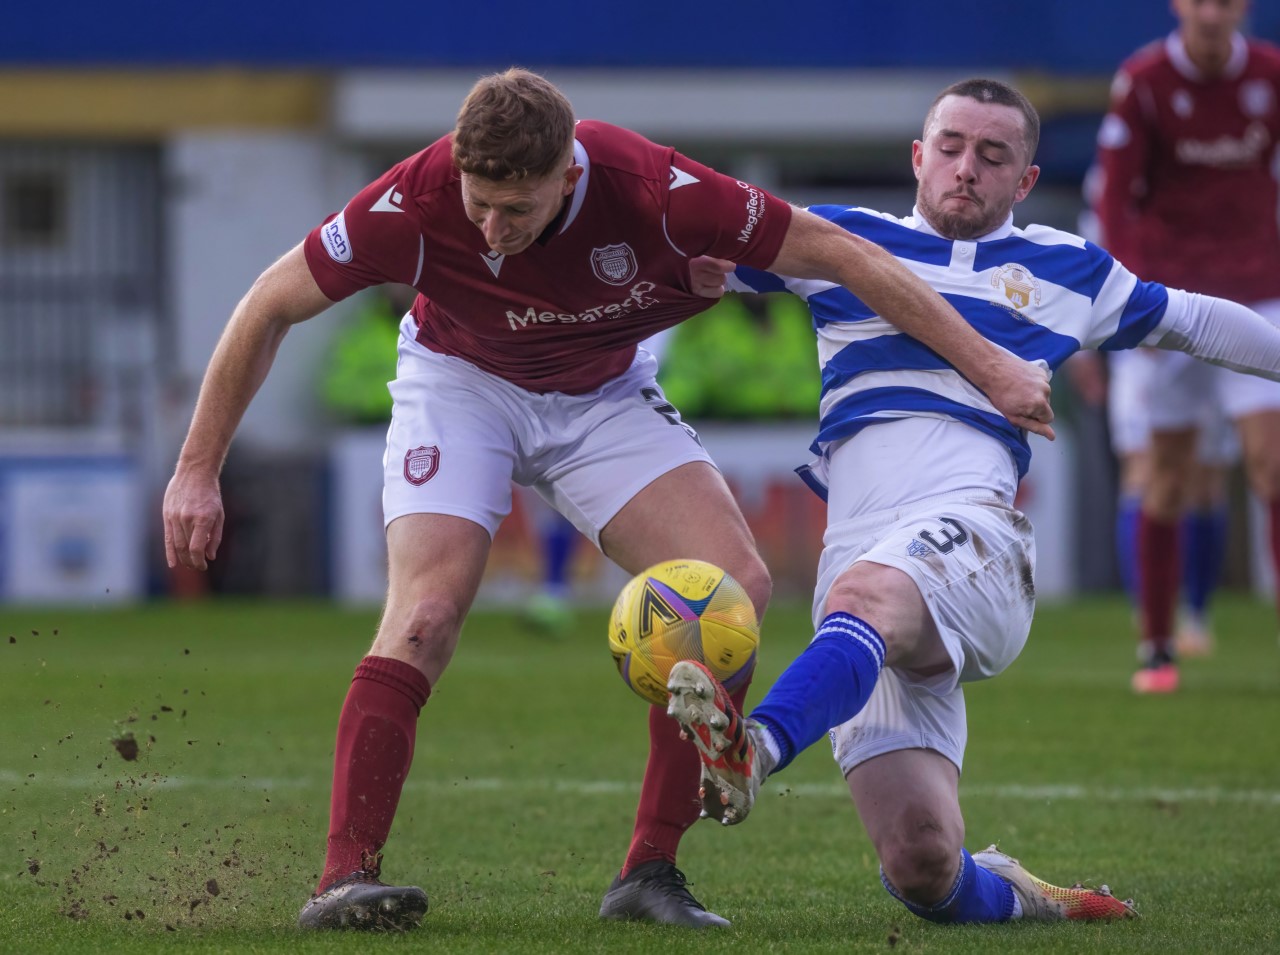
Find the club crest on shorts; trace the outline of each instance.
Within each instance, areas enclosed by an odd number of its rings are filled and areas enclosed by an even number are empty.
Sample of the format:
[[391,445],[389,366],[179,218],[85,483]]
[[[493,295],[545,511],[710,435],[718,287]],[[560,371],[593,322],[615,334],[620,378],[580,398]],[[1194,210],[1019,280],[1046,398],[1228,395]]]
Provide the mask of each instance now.
[[634,252],[628,244],[622,243],[605,246],[601,248],[593,248],[591,255],[591,263],[594,273],[600,280],[613,285],[622,285],[630,281],[636,275],[638,268]]
[[437,446],[420,446],[407,452],[405,457],[404,470],[404,476],[409,483],[415,486],[420,486],[426,483],[438,472],[440,453]]
[[931,555],[933,551],[924,543],[917,538],[913,538],[908,542],[906,550],[908,555],[915,558],[922,559]]

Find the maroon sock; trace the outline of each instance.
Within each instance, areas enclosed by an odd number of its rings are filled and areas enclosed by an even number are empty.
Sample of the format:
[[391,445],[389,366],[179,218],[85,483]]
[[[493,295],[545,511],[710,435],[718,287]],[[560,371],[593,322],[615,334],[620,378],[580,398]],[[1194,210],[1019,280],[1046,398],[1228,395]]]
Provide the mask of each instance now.
[[[650,750],[638,806],[633,837],[622,871],[624,877],[634,866],[659,859],[675,862],[678,845],[685,831],[700,818],[702,804],[698,794],[701,775],[699,754],[693,743],[679,739],[680,725],[667,716],[664,707],[652,706],[649,714]],[[741,713],[750,683],[749,679],[730,696]]]
[[1270,533],[1270,550],[1272,561],[1272,567],[1275,578],[1276,593],[1278,604],[1280,610],[1280,498],[1275,498],[1268,502]]
[[405,779],[412,760],[418,715],[431,692],[427,679],[416,667],[398,660],[369,655],[357,667],[338,722],[326,863],[317,891],[361,868],[364,855],[374,856],[383,847],[389,833]]
[[1156,520],[1144,512],[1140,516],[1138,537],[1139,583],[1139,602],[1141,613],[1142,638],[1156,652],[1167,652],[1173,628],[1173,619],[1180,585],[1179,522],[1167,522]]

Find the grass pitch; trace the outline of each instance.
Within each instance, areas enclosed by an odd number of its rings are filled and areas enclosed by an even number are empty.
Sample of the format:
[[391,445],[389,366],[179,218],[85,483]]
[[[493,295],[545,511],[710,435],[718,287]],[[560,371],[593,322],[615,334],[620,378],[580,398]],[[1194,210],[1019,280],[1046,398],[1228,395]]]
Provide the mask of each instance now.
[[[219,603],[101,611],[0,609],[0,952],[611,952],[1079,952],[1276,951],[1280,949],[1280,654],[1272,607],[1228,596],[1217,609],[1218,653],[1183,665],[1184,691],[1174,698],[1136,699],[1126,689],[1134,658],[1127,607],[1117,598],[1040,608],[1027,651],[1006,675],[968,690],[970,738],[962,796],[972,851],[996,841],[1048,881],[1107,881],[1118,894],[1136,897],[1143,918],[1125,924],[937,927],[910,917],[879,887],[876,861],[824,744],[768,783],[752,819],[734,830],[697,824],[683,842],[681,862],[699,898],[735,925],[710,937],[664,927],[598,922],[599,899],[625,853],[646,750],[645,705],[619,681],[606,650],[604,609],[581,613],[576,631],[555,642],[529,634],[511,614],[478,613],[468,621],[457,657],[422,714],[416,758],[383,865],[389,879],[423,885],[432,905],[421,930],[403,937],[302,936],[292,926],[322,864],[334,723],[353,668],[371,639],[376,615],[319,604]],[[804,607],[771,609],[753,700],[812,635]]]

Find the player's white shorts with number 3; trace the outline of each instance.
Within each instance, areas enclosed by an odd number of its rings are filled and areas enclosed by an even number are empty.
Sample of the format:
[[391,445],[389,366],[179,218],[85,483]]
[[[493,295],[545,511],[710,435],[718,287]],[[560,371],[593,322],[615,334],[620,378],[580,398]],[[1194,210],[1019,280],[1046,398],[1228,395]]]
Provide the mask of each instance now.
[[596,390],[582,395],[530,392],[458,358],[435,353],[413,340],[416,329],[409,315],[401,325],[397,378],[388,385],[395,403],[384,458],[383,522],[414,513],[444,514],[470,519],[493,535],[511,508],[511,482],[533,487],[586,536],[598,543],[600,530],[647,484],[684,463],[711,460],[694,432],[666,400],[655,381],[657,362],[641,348],[630,369]]
[[1034,607],[1035,551],[1031,525],[1025,515],[1001,501],[973,490],[924,499],[894,510],[862,515],[829,524],[819,568],[814,610],[815,627],[824,615],[826,597],[837,578],[857,561],[869,561],[899,569],[912,578],[921,593],[954,666],[945,672],[926,676],[886,667],[865,707],[856,717],[831,731],[834,755],[845,774],[867,759],[901,749],[924,748],[936,750],[960,768],[968,735],[961,683],[989,678],[1003,671],[1021,652],[1029,633]]

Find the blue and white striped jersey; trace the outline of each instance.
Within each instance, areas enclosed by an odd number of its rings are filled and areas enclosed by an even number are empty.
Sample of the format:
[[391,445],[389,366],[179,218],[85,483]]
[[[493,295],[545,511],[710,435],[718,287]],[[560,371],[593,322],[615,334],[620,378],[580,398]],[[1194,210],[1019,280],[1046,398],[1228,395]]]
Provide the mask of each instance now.
[[[809,211],[881,246],[943,296],[972,325],[988,339],[1029,361],[1042,363],[1051,373],[1080,348],[1123,349],[1146,343],[1165,315],[1169,295],[1163,285],[1140,281],[1106,251],[1076,235],[1041,226],[1014,228],[1011,216],[1000,228],[976,241],[952,240],[939,236],[919,214],[904,219],[858,207],[816,206]],[[799,280],[739,266],[727,285],[732,291],[787,291],[806,299],[817,331],[822,380],[819,433],[811,450],[823,457],[831,444],[875,424],[914,416],[962,422],[1002,442],[1015,460],[1019,479],[1025,474],[1031,457],[1025,433],[1002,416],[982,393],[929,348],[894,328],[845,288],[826,281]]]

